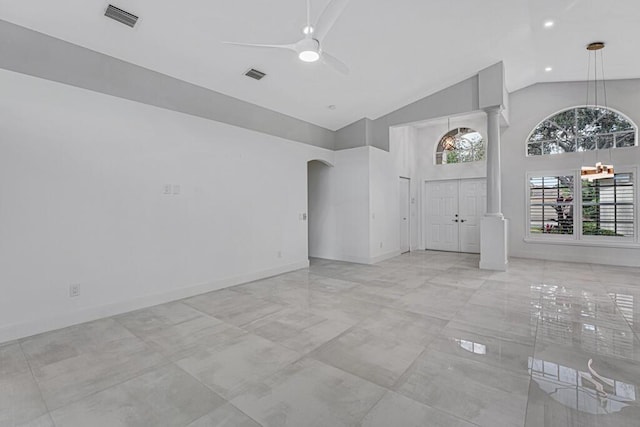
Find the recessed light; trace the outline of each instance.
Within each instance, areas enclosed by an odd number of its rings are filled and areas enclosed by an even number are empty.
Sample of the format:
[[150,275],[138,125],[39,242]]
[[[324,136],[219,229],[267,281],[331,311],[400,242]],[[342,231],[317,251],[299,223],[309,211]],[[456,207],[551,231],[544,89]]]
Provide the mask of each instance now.
[[544,25],[545,28],[549,28],[553,27],[555,23],[553,22],[555,21],[549,20],[545,22]]
[[327,108],[331,110],[335,110],[336,109],[336,105],[329,105]]
[[554,69],[551,67],[546,67],[545,70],[545,72],[550,72]]

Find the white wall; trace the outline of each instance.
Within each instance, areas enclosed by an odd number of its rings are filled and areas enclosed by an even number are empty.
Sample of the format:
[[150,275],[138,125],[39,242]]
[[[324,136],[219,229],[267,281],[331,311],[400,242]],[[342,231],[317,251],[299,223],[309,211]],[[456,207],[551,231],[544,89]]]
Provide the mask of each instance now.
[[335,167],[332,171],[334,191],[334,202],[336,216],[337,232],[335,236],[335,256],[329,258],[360,263],[370,263],[369,244],[370,240],[369,225],[369,153],[370,147],[360,147],[351,149],[336,151],[335,156]]
[[[306,266],[307,262],[307,223],[298,218],[307,208],[307,161],[316,158],[333,162],[333,152],[235,127],[15,73],[0,70],[0,282],[3,288],[0,303],[0,342],[7,340]],[[180,195],[163,195],[164,184],[180,185]],[[69,284],[80,283],[80,297],[69,298]]]
[[399,176],[394,165],[394,158],[391,153],[372,147],[367,146],[337,151],[335,155],[335,167],[310,164],[309,203],[310,255],[316,257],[360,263],[370,264],[399,254],[399,206],[398,197]]
[[399,237],[400,229],[399,180],[400,176],[395,168],[393,155],[389,152],[369,146],[370,189],[370,241],[370,257],[373,263],[400,254],[400,242]]
[[[563,169],[578,170],[584,164],[593,164],[596,160],[596,152],[584,153],[570,153],[551,156],[525,157],[526,140],[530,133],[540,121],[561,110],[572,107],[584,105],[586,97],[586,83],[553,83],[534,85],[511,94],[510,127],[503,130],[502,137],[502,165],[503,213],[509,220],[509,251],[511,256],[582,262],[591,262],[618,265],[640,266],[640,248],[606,248],[590,246],[576,246],[528,243],[524,241],[527,227],[526,221],[527,189],[526,176],[527,172],[556,170]],[[636,125],[640,124],[640,80],[607,81],[607,96],[608,106],[627,115]],[[615,168],[640,167],[640,148],[634,147],[622,149],[611,150],[611,159]],[[600,160],[609,162],[609,154],[600,153]]]

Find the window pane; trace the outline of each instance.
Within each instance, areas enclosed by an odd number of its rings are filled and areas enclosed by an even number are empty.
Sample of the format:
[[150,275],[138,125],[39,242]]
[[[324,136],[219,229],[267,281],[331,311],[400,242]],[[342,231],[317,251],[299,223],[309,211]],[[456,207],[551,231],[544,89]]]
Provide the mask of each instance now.
[[614,145],[614,135],[612,134],[605,134],[597,136],[597,148],[600,149],[605,149],[612,148]]
[[616,135],[616,147],[620,148],[623,147],[631,147],[635,145],[635,132],[624,132]]
[[568,152],[575,152],[575,144],[573,140],[563,141],[557,140],[553,141],[544,142],[544,154],[558,154]]
[[596,138],[592,136],[590,137],[582,137],[578,138],[578,151],[586,151],[595,150],[596,146]]
[[540,142],[537,142],[533,143],[529,143],[528,146],[528,154],[529,156],[536,155],[541,155],[542,153],[542,146]]
[[633,175],[629,173],[619,173],[613,178],[596,180],[592,182],[582,180],[582,196],[583,206],[582,210],[583,220],[583,235],[619,237],[634,237],[634,191]]
[[573,176],[550,176],[545,177],[534,177],[530,178],[530,193],[529,197],[530,205],[530,232],[533,234],[573,234],[573,219],[574,203],[573,196],[574,180]]
[[550,140],[555,138],[555,128],[549,120],[546,120],[537,127],[532,134],[528,142],[534,142],[546,140]]

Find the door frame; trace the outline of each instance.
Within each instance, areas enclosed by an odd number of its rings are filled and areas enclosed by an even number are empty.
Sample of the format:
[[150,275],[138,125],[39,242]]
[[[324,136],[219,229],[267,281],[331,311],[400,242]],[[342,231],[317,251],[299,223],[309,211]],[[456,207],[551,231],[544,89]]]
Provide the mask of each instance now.
[[[411,221],[411,179],[412,178],[400,175],[398,182],[403,182],[400,180],[406,180],[408,185],[407,202],[407,210],[408,240],[408,250],[403,252],[400,246],[400,253],[407,253],[412,251],[411,242],[411,232],[412,228]],[[401,227],[402,223],[400,221],[399,236],[399,247],[402,242],[402,234]],[[401,195],[399,191],[399,203],[400,201]],[[399,218],[401,218],[401,212],[399,212]]]

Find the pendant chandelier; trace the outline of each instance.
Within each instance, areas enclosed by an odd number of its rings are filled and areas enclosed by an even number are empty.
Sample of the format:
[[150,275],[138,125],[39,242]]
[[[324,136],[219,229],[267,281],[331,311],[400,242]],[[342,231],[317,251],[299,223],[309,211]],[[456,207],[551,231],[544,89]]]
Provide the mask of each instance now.
[[450,124],[450,117],[447,120],[447,125],[448,129],[447,134],[443,140],[442,139],[442,144],[444,149],[449,151],[453,150],[457,147],[458,139],[459,141],[460,129],[458,128],[456,129],[456,133],[452,135]]
[[[587,78],[587,99],[586,106],[589,107],[589,81],[590,73],[591,53],[593,53],[594,59],[594,103],[596,114],[598,114],[598,69],[597,65],[598,59],[598,53],[600,53],[600,59],[602,75],[602,84],[604,99],[604,107],[607,108],[606,85],[604,77],[604,67],[603,63],[602,50],[606,45],[602,42],[590,43],[587,47],[589,54],[589,60]],[[595,166],[582,166],[581,171],[581,178],[591,182],[598,179],[615,178],[613,165],[604,165],[600,162],[596,162]]]

